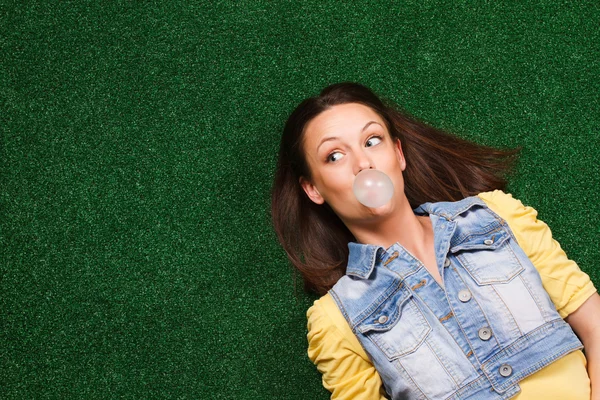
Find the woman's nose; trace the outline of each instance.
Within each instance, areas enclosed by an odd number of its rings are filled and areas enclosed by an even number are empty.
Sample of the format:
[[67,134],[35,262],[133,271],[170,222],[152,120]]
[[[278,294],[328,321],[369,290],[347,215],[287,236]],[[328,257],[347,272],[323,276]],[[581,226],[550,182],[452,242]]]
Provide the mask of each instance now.
[[365,169],[370,169],[375,168],[373,163],[370,157],[369,157],[363,152],[358,152],[356,153],[355,172],[354,170],[355,175],[357,174],[361,171]]

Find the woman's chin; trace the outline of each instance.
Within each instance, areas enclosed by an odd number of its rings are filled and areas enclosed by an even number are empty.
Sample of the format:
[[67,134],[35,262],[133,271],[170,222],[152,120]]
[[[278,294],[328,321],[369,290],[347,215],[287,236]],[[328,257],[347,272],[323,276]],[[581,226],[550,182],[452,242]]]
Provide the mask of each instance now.
[[392,215],[396,209],[396,205],[393,198],[388,202],[382,206],[374,207],[369,207],[357,201],[353,204],[351,213],[336,213],[341,219],[348,222],[353,221],[353,223],[370,223],[383,219]]
[[364,205],[360,205],[363,207],[363,210],[367,210],[367,213],[374,216],[384,216],[390,214],[393,210],[393,201],[389,201],[389,202],[383,205],[376,207],[369,207]]

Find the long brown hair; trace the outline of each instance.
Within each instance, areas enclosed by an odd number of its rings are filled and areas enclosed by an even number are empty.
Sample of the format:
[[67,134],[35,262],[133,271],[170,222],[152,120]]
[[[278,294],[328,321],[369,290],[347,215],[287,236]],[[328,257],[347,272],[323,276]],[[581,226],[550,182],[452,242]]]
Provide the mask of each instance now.
[[486,191],[505,188],[506,183],[505,176],[510,170],[518,150],[501,150],[479,145],[457,137],[428,125],[383,103],[370,89],[360,84],[346,82],[332,85],[322,90],[319,96],[309,98],[301,102],[288,118],[283,131],[272,193],[271,213],[275,231],[289,259],[302,275],[306,290],[324,294],[344,275],[348,257],[347,243],[356,239],[327,204],[317,205],[310,200],[299,183],[300,176],[310,180],[311,174],[306,161],[303,146],[303,138],[307,124],[322,112],[336,105],[351,103],[358,103],[370,107],[383,119],[391,136],[400,140],[407,165],[404,173],[405,193],[413,209],[424,202],[454,201]]

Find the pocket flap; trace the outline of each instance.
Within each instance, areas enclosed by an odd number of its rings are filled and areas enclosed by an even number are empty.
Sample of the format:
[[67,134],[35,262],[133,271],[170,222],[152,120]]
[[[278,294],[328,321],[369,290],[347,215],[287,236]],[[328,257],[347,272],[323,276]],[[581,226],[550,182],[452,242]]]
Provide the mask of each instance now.
[[382,305],[367,317],[357,328],[361,332],[378,347],[386,356],[390,360],[415,352],[423,343],[432,329],[419,307],[410,289],[404,287],[390,298],[384,301]]
[[457,244],[450,248],[450,252],[454,253],[459,262],[469,273],[478,285],[484,285],[506,283],[510,281],[525,269],[512,250],[509,241],[510,233],[501,227],[485,232],[470,234]]
[[371,331],[386,331],[392,328],[400,318],[402,313],[402,305],[413,295],[407,288],[402,288],[389,299],[385,301],[356,328],[363,333]]
[[494,250],[501,246],[509,238],[509,234],[503,229],[496,229],[491,231],[471,234],[466,237],[458,243],[451,247],[450,252],[455,253],[464,250]]

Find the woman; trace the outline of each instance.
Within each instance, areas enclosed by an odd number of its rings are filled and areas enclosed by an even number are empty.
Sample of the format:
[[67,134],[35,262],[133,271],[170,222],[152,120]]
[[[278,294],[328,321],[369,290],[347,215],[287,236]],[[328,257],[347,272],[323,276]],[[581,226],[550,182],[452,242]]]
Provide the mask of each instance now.
[[[600,298],[588,276],[569,260],[550,234],[548,227],[536,219],[536,212],[500,190],[506,185],[503,176],[516,152],[494,150],[456,138],[410,118],[385,105],[366,86],[344,82],[324,89],[319,96],[303,101],[290,116],[284,129],[272,197],[272,214],[276,232],[291,262],[302,274],[306,288],[322,295],[308,311],[309,356],[323,375],[323,383],[335,399],[417,398],[422,399],[522,399],[539,398],[600,399]],[[359,203],[351,190],[357,173],[372,168],[386,173],[393,182],[394,194],[387,204],[372,209]]]

